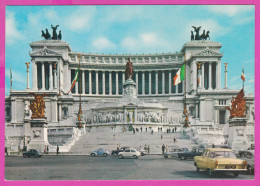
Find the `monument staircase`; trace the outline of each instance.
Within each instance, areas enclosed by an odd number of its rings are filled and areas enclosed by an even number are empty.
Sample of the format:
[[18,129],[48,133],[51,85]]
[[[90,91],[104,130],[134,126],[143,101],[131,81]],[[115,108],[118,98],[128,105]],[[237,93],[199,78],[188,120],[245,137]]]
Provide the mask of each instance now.
[[[116,149],[118,143],[119,147],[128,146],[136,148],[147,146],[150,146],[150,154],[161,154],[161,148],[163,144],[170,146],[177,146],[191,148],[198,145],[188,138],[184,136],[179,132],[174,133],[158,132],[154,132],[152,135],[151,132],[136,132],[134,135],[132,131],[122,132],[114,132],[110,130],[106,131],[92,131],[88,132],[80,137],[78,141],[69,149],[69,154],[76,154],[80,155],[86,154],[90,154],[90,152],[98,149],[99,148],[103,148],[107,150],[111,153],[111,151]],[[176,137],[177,141],[175,144],[173,138]],[[161,135],[163,136],[161,140]]]

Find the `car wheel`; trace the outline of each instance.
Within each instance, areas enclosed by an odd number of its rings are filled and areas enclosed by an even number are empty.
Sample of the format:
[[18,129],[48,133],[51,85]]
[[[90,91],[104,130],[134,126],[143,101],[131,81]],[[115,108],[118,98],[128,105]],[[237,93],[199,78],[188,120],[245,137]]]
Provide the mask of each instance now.
[[210,169],[208,169],[208,172],[209,176],[213,176],[213,171]]
[[141,152],[141,156],[144,156],[144,154],[145,153]]
[[92,158],[93,157],[97,155],[95,153],[91,153]]
[[124,159],[123,155],[119,155],[118,157]]
[[239,172],[233,172],[234,177],[237,177],[239,174]]
[[23,155],[24,158],[26,158],[26,155]]
[[252,167],[251,166],[247,166],[247,172],[248,174],[252,174],[253,172]]
[[133,154],[133,158],[138,159],[138,156],[134,155]]
[[201,170],[197,167],[196,166],[196,171],[199,172]]
[[185,160],[187,158],[185,156],[181,156],[181,160]]
[[105,153],[102,155],[106,157],[107,155],[107,153]]

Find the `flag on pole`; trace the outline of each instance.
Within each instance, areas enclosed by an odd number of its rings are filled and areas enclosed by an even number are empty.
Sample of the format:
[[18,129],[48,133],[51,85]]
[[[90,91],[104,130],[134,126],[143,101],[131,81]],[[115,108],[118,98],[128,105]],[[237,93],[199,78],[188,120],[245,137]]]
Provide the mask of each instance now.
[[245,80],[244,68],[243,66],[241,77],[241,78],[244,82]]
[[78,79],[79,67],[76,72],[75,76],[70,89],[67,94],[73,89],[75,85],[79,78]]
[[182,82],[185,78],[185,65],[184,65],[180,68],[182,69],[179,69],[177,73],[173,79],[174,83],[173,84],[174,86]]
[[11,64],[10,67],[10,77],[11,85],[10,89],[12,90],[12,77]]

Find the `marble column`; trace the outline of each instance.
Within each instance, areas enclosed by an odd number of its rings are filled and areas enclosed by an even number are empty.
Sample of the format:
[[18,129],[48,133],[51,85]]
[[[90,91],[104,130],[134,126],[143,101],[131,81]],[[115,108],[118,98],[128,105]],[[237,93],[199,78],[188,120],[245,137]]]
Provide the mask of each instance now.
[[[178,87],[178,85],[180,84],[178,84],[174,86],[176,87],[176,92],[174,93],[178,94],[179,85]],[[176,71],[176,73],[177,73],[177,72]],[[185,81],[185,80],[184,79],[184,81]],[[181,81],[181,83],[182,83],[182,82]]]
[[123,74],[123,78],[122,82],[125,83],[125,71],[123,71],[122,74]]
[[225,71],[224,69],[225,75],[225,80],[224,89],[225,89],[229,88],[227,86],[227,71],[228,73],[227,68],[227,63],[225,63]]
[[152,93],[152,85],[151,87],[152,84],[151,71],[149,71],[149,95],[153,94]]
[[158,71],[155,71],[155,77],[156,83],[155,90],[156,90],[155,94],[158,94]]
[[42,90],[45,90],[45,67],[43,62],[42,65]]
[[53,78],[54,88],[56,91],[57,87],[57,65],[54,64],[54,80]]
[[33,90],[37,90],[38,88],[38,83],[37,80],[38,82],[37,73],[37,64],[33,59],[32,61],[32,69],[33,83]]
[[78,91],[78,81],[76,81],[75,86],[75,94],[76,94],[80,93]]
[[136,71],[136,79],[135,77],[136,81],[136,90],[138,96],[138,88],[139,90],[138,81],[138,71]]
[[112,95],[112,73],[113,72],[109,71],[109,95]]
[[221,77],[220,73],[221,73],[220,67],[220,63],[218,62],[216,62],[216,89],[219,90],[220,88],[220,81]]
[[202,73],[201,77],[202,75],[201,81],[202,87],[200,88],[205,89],[205,82],[204,84],[205,80],[204,77],[205,79],[204,72],[204,63],[202,63],[201,66],[201,73],[202,71],[201,75]]
[[49,79],[50,88],[48,89],[52,90],[53,88],[53,81],[52,68],[52,63],[49,63],[50,74]]
[[116,73],[116,95],[118,95],[118,82],[119,84],[118,77],[118,71],[114,72]]
[[195,60],[192,64],[193,76],[193,90],[196,90],[197,88],[197,81],[198,83],[197,79],[198,81],[197,76],[197,67],[196,62]]
[[105,94],[105,71],[102,71],[102,83],[103,81],[102,86],[102,92],[104,96]]
[[82,72],[82,94],[85,94],[85,70],[80,71]]
[[89,71],[89,95],[92,95],[92,74],[90,70]]
[[57,111],[57,98],[52,98],[51,101],[51,111],[52,109],[51,118],[52,118],[51,121],[53,122],[57,122],[57,114],[58,116]]
[[165,94],[165,71],[162,71],[162,94]]
[[212,90],[212,62],[209,62],[209,90]]
[[27,90],[30,89],[29,75],[29,68],[27,68],[27,87],[26,88]]
[[142,95],[145,95],[145,71],[142,71]]
[[169,94],[171,94],[172,85],[171,74],[171,70],[169,70]]
[[99,92],[99,87],[98,82],[99,84],[98,79],[98,71],[96,71],[96,93],[98,96]]
[[199,118],[198,113],[199,115],[199,107],[197,103],[196,105],[196,117],[194,118]]

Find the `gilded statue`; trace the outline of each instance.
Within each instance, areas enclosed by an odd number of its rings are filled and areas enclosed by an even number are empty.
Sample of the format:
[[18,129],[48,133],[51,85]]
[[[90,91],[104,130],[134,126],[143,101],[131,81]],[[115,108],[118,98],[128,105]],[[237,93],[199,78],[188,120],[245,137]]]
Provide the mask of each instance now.
[[45,104],[45,100],[44,102],[43,97],[47,95],[48,94],[38,95],[40,94],[30,93],[29,94],[34,96],[35,98],[30,105],[30,108],[32,112],[32,117],[31,115],[32,120],[34,118],[42,118],[46,119],[45,114],[44,116],[45,112],[46,111],[44,111],[46,107]]
[[134,78],[133,77],[133,64],[130,60],[130,58],[128,58],[128,61],[126,65],[125,76],[125,78],[126,80]]
[[30,62],[26,62],[28,63],[25,63],[28,71],[29,67]]
[[244,92],[242,88],[241,90],[236,97],[237,98],[232,97],[231,104],[231,108],[229,107],[225,107],[226,109],[230,111],[230,118],[229,116],[230,120],[232,118],[242,117],[246,117],[245,113],[246,109],[246,102],[244,96]]

